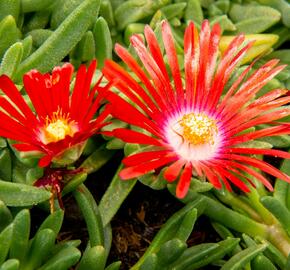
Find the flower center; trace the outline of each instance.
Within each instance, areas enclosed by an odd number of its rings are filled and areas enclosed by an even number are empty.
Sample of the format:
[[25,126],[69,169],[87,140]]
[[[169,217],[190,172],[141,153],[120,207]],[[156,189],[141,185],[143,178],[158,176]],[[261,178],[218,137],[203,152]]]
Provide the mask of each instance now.
[[214,144],[214,138],[218,131],[217,129],[216,122],[202,113],[188,113],[190,114],[185,114],[179,122],[180,125],[183,129],[182,133],[182,137],[193,145],[212,144]]
[[49,136],[52,141],[58,141],[64,139],[66,135],[71,135],[71,129],[69,125],[65,121],[58,119],[56,122],[52,123],[51,123],[44,129],[47,131],[47,135]]
[[75,122],[74,121],[70,121],[69,115],[67,114],[63,114],[61,110],[59,108],[57,111],[53,113],[52,117],[47,117],[45,127],[43,128],[43,132],[42,141],[46,144],[53,142],[57,142],[64,139],[67,135],[71,136],[71,137],[78,131],[77,126]]

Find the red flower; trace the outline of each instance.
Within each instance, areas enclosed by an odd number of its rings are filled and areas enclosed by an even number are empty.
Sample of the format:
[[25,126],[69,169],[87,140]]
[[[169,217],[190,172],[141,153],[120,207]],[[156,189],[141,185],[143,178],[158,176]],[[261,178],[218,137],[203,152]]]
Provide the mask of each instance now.
[[[218,49],[221,33],[220,26],[216,24],[210,29],[208,21],[204,21],[199,36],[193,22],[186,28],[184,38],[184,79],[181,72],[170,27],[167,22],[162,22],[162,36],[166,54],[164,58],[155,35],[148,25],[145,29],[147,48],[141,38],[134,34],[131,38],[131,43],[144,66],[143,69],[137,62],[124,48],[117,44],[115,48],[116,52],[134,74],[134,78],[119,65],[108,59],[102,73],[110,80],[118,78],[117,88],[131,101],[130,103],[113,92],[106,98],[110,101],[113,116],[144,130],[144,133],[124,128],[118,128],[106,134],[115,136],[129,143],[138,143],[152,146],[149,150],[126,157],[123,162],[127,168],[123,169],[120,174],[121,178],[126,179],[138,177],[155,169],[167,166],[163,175],[169,183],[178,179],[176,195],[180,198],[184,197],[188,190],[192,174],[206,177],[216,188],[222,188],[222,181],[229,190],[231,190],[230,182],[246,192],[250,190],[243,180],[249,180],[244,173],[252,174],[272,191],[272,186],[264,176],[256,171],[252,167],[290,182],[290,177],[267,163],[249,155],[259,154],[290,158],[290,154],[279,150],[259,149],[242,146],[241,143],[263,137],[290,133],[289,123],[279,124],[274,121],[290,114],[290,109],[282,106],[290,102],[287,90],[276,89],[255,100],[255,94],[278,73],[285,67],[277,66],[278,60],[270,61],[250,75],[251,64],[234,82],[223,98],[221,96],[226,84],[233,72],[252,44],[243,45],[244,35],[238,35],[220,58]],[[271,127],[255,131],[247,129],[264,123],[270,123]],[[137,76],[142,84],[135,81]]]
[[60,159],[66,150],[74,146],[82,145],[88,138],[94,134],[104,125],[103,121],[108,114],[108,110],[104,110],[98,118],[93,118],[99,106],[101,95],[94,97],[99,88],[100,81],[90,90],[91,81],[96,67],[96,61],[93,61],[87,70],[85,66],[81,66],[77,72],[74,89],[70,95],[70,82],[73,72],[73,66],[70,64],[65,64],[61,67],[55,67],[51,74],[41,74],[37,70],[33,70],[24,75],[23,81],[25,89],[31,101],[35,111],[32,111],[13,83],[7,76],[3,75],[0,78],[0,87],[7,96],[0,96],[0,105],[2,109],[0,113],[0,136],[6,137],[21,142],[13,145],[18,151],[35,151],[44,155],[39,162],[39,167],[47,166],[52,161]]

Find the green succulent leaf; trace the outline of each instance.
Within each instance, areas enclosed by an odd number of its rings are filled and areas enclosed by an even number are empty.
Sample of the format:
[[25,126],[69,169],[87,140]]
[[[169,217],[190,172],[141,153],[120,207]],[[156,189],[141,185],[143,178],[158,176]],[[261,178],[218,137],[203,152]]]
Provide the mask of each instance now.
[[103,195],[99,205],[99,210],[102,217],[103,225],[106,226],[111,220],[118,210],[121,205],[128,195],[133,188],[136,183],[136,180],[124,181],[119,178],[118,174],[122,168],[121,164],[115,175],[104,195]]
[[110,264],[110,265],[105,268],[105,270],[119,270],[121,265],[121,261],[116,261],[118,262],[114,262]]
[[28,206],[35,205],[41,202],[43,202],[47,200],[51,197],[51,193],[49,191],[39,188],[31,186],[24,184],[13,183],[0,180],[0,200],[2,200],[6,205],[11,206]]
[[261,244],[263,245],[253,246],[248,248],[242,251],[235,255],[226,262],[221,269],[222,270],[234,270],[243,269],[243,267],[259,254],[262,252],[267,248],[267,244]]
[[[47,72],[60,62],[71,50],[80,40],[87,30],[96,16],[97,16],[100,4],[100,0],[85,0],[78,6],[74,10],[61,24],[43,44],[32,54],[19,65],[16,76],[16,80],[20,80],[22,75],[30,69],[35,68],[42,72]],[[0,33],[1,31],[1,25],[0,27]]]
[[0,232],[7,226],[11,223],[13,219],[12,215],[10,211],[3,201],[0,200]]
[[53,230],[47,228],[45,229],[38,230],[38,231],[32,241],[31,246],[28,253],[27,259],[27,263],[25,263],[25,268],[23,269],[38,269],[49,257],[52,249],[54,245],[56,239],[56,235]]
[[21,0],[21,6],[22,12],[26,13],[31,12],[40,11],[46,9],[54,3],[54,0]]
[[[1,20],[0,25],[0,58],[1,60],[6,50],[13,44],[20,39],[20,34],[21,36],[19,29],[17,28],[15,18],[10,15],[7,16]],[[6,34],[9,33],[9,35]]]
[[1,231],[0,236],[0,265],[4,263],[9,251],[12,240],[13,230],[14,228],[14,224],[10,224],[10,225],[5,228],[5,229]]
[[21,42],[17,42],[12,45],[12,46],[8,48],[3,57],[0,68],[0,74],[5,74],[10,77],[14,77],[13,76],[22,58],[23,54],[23,45]]
[[[161,245],[172,239],[177,237],[186,238],[188,235],[188,229],[192,227],[192,222],[189,226],[185,226],[185,223],[188,223],[188,218],[187,214],[192,215],[196,210],[192,212],[192,209],[196,208],[198,212],[202,212],[204,203],[203,199],[200,198],[188,204],[180,210],[170,217],[154,238],[150,245],[144,254],[139,260],[132,268],[132,270],[138,269],[145,261],[151,254],[155,253],[159,250]],[[186,232],[184,235],[184,231]]]
[[99,18],[98,18],[94,26],[93,33],[94,39],[96,46],[96,48],[95,55],[98,62],[98,67],[102,68],[106,59],[111,59],[112,57],[112,48],[113,48],[111,36],[109,27],[105,19],[101,17]]
[[16,259],[9,259],[0,266],[0,270],[18,270],[20,265],[20,262]]
[[12,15],[14,18],[17,22],[20,11],[21,4],[21,0],[6,0],[4,1],[0,1],[0,20],[1,20],[7,16],[10,15]]
[[[173,238],[173,239],[168,241],[162,245],[160,247],[159,251],[156,253],[158,258],[158,264],[159,266],[163,265],[164,266],[168,265],[172,263],[180,257],[182,253],[186,250],[187,246],[185,242],[177,238]],[[170,255],[170,256],[167,255],[171,254]]]
[[174,264],[172,264],[173,269],[178,270],[188,270],[199,269],[204,266],[209,264],[222,258],[233,249],[235,248],[239,241],[239,239],[229,238],[225,240],[218,243],[206,243],[197,245],[187,249]]
[[96,270],[103,269],[105,268],[106,260],[106,254],[105,250],[103,246],[95,246],[90,248],[89,248],[85,251],[83,256],[77,269],[78,270]]
[[62,210],[58,210],[52,213],[43,221],[38,230],[50,229],[51,230],[56,234],[54,235],[58,235],[62,225],[64,216],[64,211]]
[[104,236],[102,219],[96,203],[92,195],[86,187],[82,184],[78,188],[73,194],[78,204],[85,219],[87,226],[89,234],[90,244],[91,246],[102,245],[103,245],[104,241]]
[[30,212],[26,209],[24,209],[19,212],[15,217],[13,223],[14,227],[13,228],[13,233],[10,248],[9,257],[17,259],[22,263],[28,251],[29,243],[30,229],[31,223],[30,216]]
[[50,258],[45,264],[41,266],[38,270],[56,270],[54,269],[62,270],[66,270],[75,265],[79,260],[81,256],[81,252],[76,248],[72,246],[69,246],[61,250],[55,255]]

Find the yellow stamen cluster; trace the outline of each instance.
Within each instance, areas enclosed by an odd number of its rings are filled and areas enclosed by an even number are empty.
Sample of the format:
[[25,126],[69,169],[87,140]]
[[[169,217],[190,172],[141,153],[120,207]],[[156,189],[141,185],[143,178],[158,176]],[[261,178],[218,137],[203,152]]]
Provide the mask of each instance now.
[[54,112],[52,116],[46,118],[46,124],[44,128],[45,142],[48,143],[55,142],[59,141],[63,139],[68,135],[73,136],[76,131],[75,121],[70,121],[69,115],[67,114],[63,114],[61,110],[59,109],[55,112]]
[[214,144],[214,137],[216,133],[217,135],[217,129],[216,122],[212,119],[202,113],[190,113],[185,115],[184,115],[180,121],[179,120],[180,125],[183,129],[182,135],[184,139],[191,143],[191,144],[196,145],[206,144],[207,143]]

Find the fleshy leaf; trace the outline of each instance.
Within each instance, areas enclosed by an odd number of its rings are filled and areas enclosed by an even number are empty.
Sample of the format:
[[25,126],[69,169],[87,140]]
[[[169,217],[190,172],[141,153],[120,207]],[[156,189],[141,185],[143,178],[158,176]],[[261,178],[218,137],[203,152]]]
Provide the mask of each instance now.
[[18,207],[35,205],[39,203],[47,200],[50,198],[51,194],[49,191],[31,186],[26,185],[24,184],[12,183],[0,180],[0,200],[2,200],[6,205],[11,206],[16,206]]

